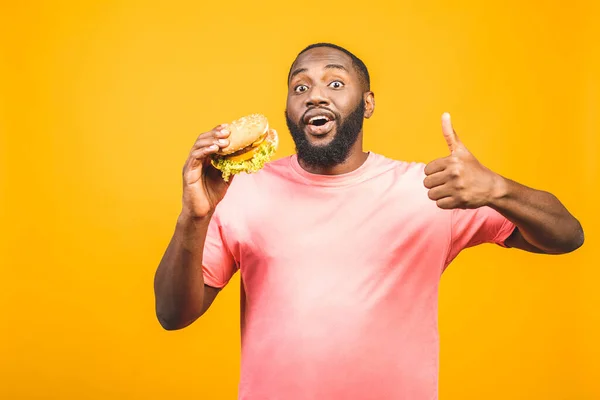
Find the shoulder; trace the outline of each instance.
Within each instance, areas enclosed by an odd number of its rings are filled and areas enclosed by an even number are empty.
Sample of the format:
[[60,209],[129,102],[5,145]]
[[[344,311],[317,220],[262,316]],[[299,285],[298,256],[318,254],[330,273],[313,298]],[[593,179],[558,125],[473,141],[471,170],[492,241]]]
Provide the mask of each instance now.
[[283,176],[287,175],[291,169],[291,161],[293,156],[286,156],[269,162],[265,164],[264,168],[253,174],[254,177],[267,178],[271,178]]
[[375,168],[393,175],[395,179],[408,183],[422,182],[426,175],[424,171],[426,164],[421,162],[399,160],[390,158],[376,153],[372,153],[374,160],[373,164]]

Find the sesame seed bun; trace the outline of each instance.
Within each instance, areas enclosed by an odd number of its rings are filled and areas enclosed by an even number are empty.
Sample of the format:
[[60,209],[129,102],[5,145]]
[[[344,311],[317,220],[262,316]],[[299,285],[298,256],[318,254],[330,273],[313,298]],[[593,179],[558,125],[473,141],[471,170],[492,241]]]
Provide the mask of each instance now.
[[267,118],[261,114],[251,114],[231,122],[228,126],[230,133],[229,140],[230,142],[228,146],[219,150],[216,154],[223,156],[234,153],[251,145],[256,142],[263,141],[269,131],[269,126]]

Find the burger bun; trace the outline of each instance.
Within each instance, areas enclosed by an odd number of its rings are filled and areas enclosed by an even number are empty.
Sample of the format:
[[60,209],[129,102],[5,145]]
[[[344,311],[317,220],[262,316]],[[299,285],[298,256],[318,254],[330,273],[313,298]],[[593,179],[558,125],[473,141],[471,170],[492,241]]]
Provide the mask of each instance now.
[[251,114],[233,121],[227,125],[227,128],[230,132],[229,141],[229,145],[217,151],[217,155],[225,156],[234,153],[247,147],[258,141],[263,140],[269,131],[269,126],[267,118],[261,114]]

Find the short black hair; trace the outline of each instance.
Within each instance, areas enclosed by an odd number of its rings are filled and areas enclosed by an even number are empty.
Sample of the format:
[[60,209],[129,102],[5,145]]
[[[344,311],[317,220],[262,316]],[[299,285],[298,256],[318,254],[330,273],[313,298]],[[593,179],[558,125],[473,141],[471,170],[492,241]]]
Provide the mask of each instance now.
[[[370,76],[367,68],[364,62],[348,50],[342,47],[331,43],[321,42],[312,44],[303,49],[296,57],[296,61],[298,57],[307,51],[316,48],[323,47],[332,48],[341,51],[350,57],[352,61],[353,65],[359,74],[363,81],[366,91],[370,90]],[[293,62],[288,75],[288,83],[290,78],[292,70],[291,69],[293,66]]]

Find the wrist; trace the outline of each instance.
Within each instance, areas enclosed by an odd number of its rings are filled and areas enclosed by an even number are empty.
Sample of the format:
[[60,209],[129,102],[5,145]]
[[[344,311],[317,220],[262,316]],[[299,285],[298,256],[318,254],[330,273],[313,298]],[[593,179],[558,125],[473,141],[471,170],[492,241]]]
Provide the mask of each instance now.
[[184,208],[181,211],[178,217],[177,222],[179,224],[184,224],[182,225],[191,224],[208,223],[212,217],[214,212],[210,212],[210,213],[204,216],[198,216],[189,211]]
[[491,188],[488,200],[488,206],[493,207],[498,205],[508,196],[509,192],[509,184],[508,180],[500,175],[494,173],[492,181],[492,188]]

